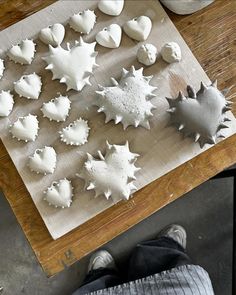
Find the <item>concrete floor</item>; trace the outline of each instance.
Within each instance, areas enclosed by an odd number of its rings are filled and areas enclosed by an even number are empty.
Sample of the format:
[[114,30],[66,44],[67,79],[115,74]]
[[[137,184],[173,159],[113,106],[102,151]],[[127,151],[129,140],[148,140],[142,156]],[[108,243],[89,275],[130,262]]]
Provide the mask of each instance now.
[[[188,242],[187,249],[189,254],[192,258],[194,263],[202,265],[209,273],[212,280],[216,295],[231,295],[232,277],[232,243],[233,221],[233,178],[227,178],[208,181],[196,189],[195,189],[180,199],[167,206],[128,231],[110,242],[104,247],[112,253],[118,262],[118,265],[122,263],[136,243],[143,240],[155,237],[156,233],[165,226],[171,223],[179,223],[186,227],[188,235]],[[3,289],[0,293],[2,295],[17,295],[21,294],[34,295],[64,295],[71,294],[79,285],[85,273],[88,260],[88,256],[51,279],[46,278],[33,253],[4,196],[0,195],[0,285]]]

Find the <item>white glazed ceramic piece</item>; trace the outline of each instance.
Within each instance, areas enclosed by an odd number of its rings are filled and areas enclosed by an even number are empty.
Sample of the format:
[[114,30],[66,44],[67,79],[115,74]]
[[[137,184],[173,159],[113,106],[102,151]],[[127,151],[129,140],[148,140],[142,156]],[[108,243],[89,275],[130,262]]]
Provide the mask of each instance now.
[[123,9],[124,5],[124,0],[100,0],[98,4],[98,6],[99,10],[108,15],[115,16],[116,16],[120,15]]
[[230,106],[232,102],[226,100],[223,94],[217,88],[216,81],[209,86],[205,86],[202,82],[200,90],[196,93],[191,86],[187,86],[187,90],[188,96],[186,97],[180,92],[176,99],[167,98],[170,108],[168,111],[171,115],[170,124],[176,126],[185,136],[192,137],[196,143],[198,141],[202,148],[205,144],[215,144],[217,138],[224,137],[221,130],[228,127],[225,122],[230,121],[226,116],[226,112],[231,109]]
[[0,80],[2,78],[3,74],[5,68],[3,59],[0,58]]
[[50,44],[51,45],[55,47],[61,44],[64,38],[65,34],[65,29],[63,25],[59,23],[58,23],[51,25],[46,28],[40,30],[39,37],[42,42],[48,45]]
[[123,28],[126,34],[131,38],[138,41],[145,41],[148,37],[151,31],[152,27],[152,23],[150,18],[146,16],[139,16],[129,21],[124,24]]
[[168,8],[170,10],[177,14],[184,15],[193,13],[202,9],[210,4],[214,2],[214,0],[160,0],[162,4]]
[[109,48],[118,48],[120,45],[122,33],[122,30],[120,26],[116,24],[111,24],[110,26],[106,27],[101,31],[97,33],[96,37],[96,41],[102,46]]
[[62,208],[70,207],[72,202],[73,192],[73,188],[70,181],[65,178],[58,181],[59,182],[54,181],[51,185],[44,193],[44,200],[45,200],[51,205]]
[[73,145],[77,146],[82,145],[86,143],[89,135],[89,131],[90,129],[87,122],[81,118],[79,118],[79,119],[70,124],[66,127],[62,129],[63,130],[59,132],[61,141],[66,143],[68,145]]
[[87,159],[84,164],[81,170],[77,175],[85,181],[85,188],[88,190],[95,190],[95,196],[104,195],[108,200],[110,196],[115,202],[122,198],[125,199],[129,199],[130,195],[136,190],[134,183],[135,178],[136,180],[135,173],[141,168],[137,168],[134,164],[136,160],[139,155],[134,153],[130,152],[128,142],[124,145],[110,145],[107,141],[107,144],[105,156],[104,157],[100,151],[98,151],[99,159],[95,159],[91,154],[87,154]]
[[153,115],[151,111],[155,108],[153,104],[149,100],[156,96],[153,92],[157,88],[149,85],[149,83],[153,76],[143,76],[143,68],[136,70],[132,65],[130,71],[123,69],[121,78],[119,83],[113,78],[110,79],[114,86],[108,87],[104,87],[99,85],[100,90],[97,91],[98,97],[97,102],[96,100],[95,105],[99,107],[98,112],[104,112],[106,116],[105,124],[111,120],[115,120],[115,124],[122,123],[125,130],[130,124],[136,127],[142,126],[150,130],[149,118]]
[[14,89],[19,96],[22,97],[22,96],[27,98],[30,99],[38,99],[41,92],[42,83],[41,82],[41,77],[39,76],[35,73],[31,74],[22,76],[18,81],[14,82]]
[[49,118],[50,122],[51,121],[53,120],[58,122],[62,121],[65,121],[69,113],[71,102],[67,96],[61,96],[60,94],[60,96],[53,99],[46,103],[43,103],[41,110],[43,114],[43,116]]
[[29,115],[23,117],[19,117],[17,121],[12,124],[14,125],[10,125],[10,131],[12,135],[13,138],[17,138],[19,140],[17,141],[22,140],[26,142],[31,141],[35,141],[36,138],[38,134],[39,127],[38,123],[37,116],[29,114]]
[[96,22],[96,16],[94,12],[95,11],[87,10],[83,11],[73,15],[70,19],[69,22],[70,27],[76,31],[77,32],[79,32],[83,34],[89,34],[94,27],[94,26]]
[[36,149],[33,155],[31,156],[29,156],[29,160],[28,165],[31,171],[35,172],[38,174],[44,174],[44,175],[53,173],[56,167],[57,157],[55,150],[51,147],[45,146],[44,148],[40,149]]
[[35,54],[36,50],[35,51],[35,46],[36,44],[31,40],[26,39],[26,40],[21,41],[21,43],[17,45],[12,46],[12,47],[7,53],[10,59],[14,61],[15,63],[26,64],[31,64]]
[[147,66],[153,65],[156,61],[157,55],[157,49],[154,45],[150,44],[144,44],[140,46],[137,53],[137,58],[139,62]]
[[87,43],[83,41],[82,37],[80,37],[80,41],[75,41],[75,46],[71,48],[68,42],[67,47],[67,51],[60,46],[54,48],[49,45],[49,56],[42,58],[47,62],[48,66],[47,65],[46,69],[51,70],[53,74],[53,79],[60,79],[60,83],[65,83],[67,86],[67,90],[73,89],[79,91],[81,91],[85,85],[91,85],[90,80],[89,82],[90,77],[93,72],[94,68],[98,66],[96,63],[96,59],[97,53],[94,49],[95,49],[96,42],[92,43]]
[[164,45],[161,50],[161,55],[163,59],[164,60],[168,63],[180,62],[179,61],[181,60],[182,56],[181,49],[179,45],[175,42],[169,42]]
[[11,112],[13,108],[14,103],[13,96],[10,92],[11,91],[3,91],[3,89],[0,93],[0,117],[4,117],[8,116]]

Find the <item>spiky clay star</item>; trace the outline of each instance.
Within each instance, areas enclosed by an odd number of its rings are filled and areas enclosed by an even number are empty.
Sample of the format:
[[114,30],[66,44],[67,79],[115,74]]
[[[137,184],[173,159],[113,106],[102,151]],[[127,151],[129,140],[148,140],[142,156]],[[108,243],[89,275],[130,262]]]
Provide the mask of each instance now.
[[188,97],[184,96],[181,91],[176,99],[167,98],[170,107],[167,111],[171,114],[170,125],[176,126],[185,136],[192,137],[195,142],[199,142],[201,149],[206,144],[215,144],[217,138],[224,137],[221,132],[221,130],[229,127],[223,123],[231,120],[226,116],[226,112],[230,110],[231,101],[225,99],[224,93],[219,91],[217,87],[217,82],[215,81],[209,87],[201,83],[201,89],[196,93],[191,86],[187,86]]
[[110,145],[107,141],[106,146],[106,153],[104,157],[100,151],[98,151],[99,159],[95,159],[91,154],[87,154],[87,157],[80,172],[77,176],[81,178],[85,181],[85,188],[88,190],[95,190],[95,196],[104,195],[108,200],[110,196],[115,202],[121,199],[129,199],[131,193],[135,191],[136,188],[133,182],[136,179],[135,174],[141,168],[138,168],[134,165],[139,155],[134,153],[130,152],[128,142],[124,145]]
[[105,124],[111,120],[115,120],[115,124],[122,123],[125,130],[130,124],[136,127],[142,126],[150,130],[149,119],[153,115],[151,111],[156,107],[149,101],[156,96],[153,91],[157,89],[149,84],[153,76],[143,76],[143,68],[136,70],[133,65],[129,71],[123,69],[121,78],[119,83],[112,77],[111,80],[113,86],[109,87],[105,87],[98,85],[100,90],[96,92],[98,95],[98,99],[94,104],[99,107],[98,112],[104,112],[106,116]]

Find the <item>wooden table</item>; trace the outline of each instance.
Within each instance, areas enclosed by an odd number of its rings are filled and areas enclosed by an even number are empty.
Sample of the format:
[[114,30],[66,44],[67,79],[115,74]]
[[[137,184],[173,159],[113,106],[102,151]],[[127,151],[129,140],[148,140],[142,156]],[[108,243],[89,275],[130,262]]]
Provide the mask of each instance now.
[[[229,138],[184,164],[152,183],[135,194],[135,202],[121,202],[97,216],[61,238],[54,241],[48,232],[34,204],[8,154],[2,143],[0,141],[0,186],[46,274],[52,276],[131,227],[169,203],[173,201],[236,162],[236,135]],[[221,89],[233,86],[229,94],[234,99],[236,92],[236,40],[235,36],[236,18],[236,0],[216,0],[214,4],[191,16],[180,17],[169,12],[169,15],[199,61],[211,79],[218,78]],[[3,29],[31,14],[54,2],[53,0],[38,1],[22,0],[0,1],[0,29]],[[236,106],[232,109],[236,116]],[[170,199],[170,191],[174,193]]]

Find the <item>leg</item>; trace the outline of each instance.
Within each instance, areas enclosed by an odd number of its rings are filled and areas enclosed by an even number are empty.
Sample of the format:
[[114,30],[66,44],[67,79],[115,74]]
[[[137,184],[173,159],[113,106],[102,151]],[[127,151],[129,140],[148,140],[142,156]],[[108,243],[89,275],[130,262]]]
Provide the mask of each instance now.
[[190,264],[190,259],[185,252],[186,240],[186,234],[185,230],[181,227],[174,225],[169,227],[159,235],[157,239],[143,242],[137,245],[130,259],[128,271],[128,276],[129,280],[133,280],[164,271],[173,268],[177,267],[181,265]]
[[99,251],[94,254],[90,259],[90,261],[88,269],[88,273],[81,287],[72,294],[74,295],[80,295],[103,289],[117,285],[121,283],[121,279],[118,274],[113,258],[108,252],[103,250],[104,251]]

